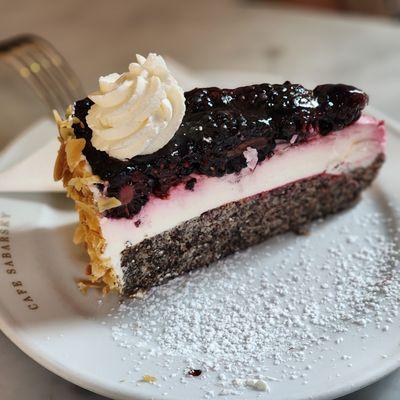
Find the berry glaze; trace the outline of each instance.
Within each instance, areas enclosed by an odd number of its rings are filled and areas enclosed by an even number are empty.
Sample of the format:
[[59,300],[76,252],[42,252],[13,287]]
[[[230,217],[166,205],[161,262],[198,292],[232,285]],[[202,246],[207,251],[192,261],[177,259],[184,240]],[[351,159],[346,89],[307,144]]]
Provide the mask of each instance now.
[[139,212],[152,195],[167,199],[170,188],[184,182],[188,190],[195,190],[196,181],[190,175],[201,174],[209,176],[220,176],[239,172],[248,165],[243,152],[249,147],[257,149],[259,162],[273,156],[276,145],[280,143],[290,143],[294,145],[308,140],[318,135],[324,135],[340,130],[358,120],[368,101],[368,95],[354,87],[341,84],[330,84],[317,86],[314,90],[307,90],[303,86],[286,82],[280,85],[260,84],[233,89],[205,88],[195,89],[185,93],[186,105],[186,112],[180,127],[168,144],[153,154],[137,156],[131,159],[123,161],[110,157],[107,153],[95,149],[91,143],[92,130],[86,124],[86,116],[93,102],[87,98],[75,103],[74,114],[81,122],[73,125],[76,138],[86,138],[86,145],[83,151],[94,173],[108,184],[97,186],[105,196],[118,198],[123,205],[107,211],[105,215],[110,218],[131,218]]

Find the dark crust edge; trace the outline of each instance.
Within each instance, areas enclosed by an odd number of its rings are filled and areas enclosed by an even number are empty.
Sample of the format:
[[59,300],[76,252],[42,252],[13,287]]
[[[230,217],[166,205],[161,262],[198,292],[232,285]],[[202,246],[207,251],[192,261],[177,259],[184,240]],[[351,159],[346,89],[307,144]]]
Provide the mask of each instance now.
[[339,175],[324,174],[298,181],[282,187],[231,203],[206,212],[199,216],[183,223],[170,230],[143,241],[137,245],[128,247],[122,252],[121,261],[123,276],[122,294],[127,296],[142,292],[195,269],[208,265],[239,250],[245,249],[273,236],[290,231],[302,232],[311,221],[340,211],[350,207],[357,201],[362,190],[369,186],[377,174],[384,160],[384,154],[380,154],[370,166],[356,169],[351,172]]

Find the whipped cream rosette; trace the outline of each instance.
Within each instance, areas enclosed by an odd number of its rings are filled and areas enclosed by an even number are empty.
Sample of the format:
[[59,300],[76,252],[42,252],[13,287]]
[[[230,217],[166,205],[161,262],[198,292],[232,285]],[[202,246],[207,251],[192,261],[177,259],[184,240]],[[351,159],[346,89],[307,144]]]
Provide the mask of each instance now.
[[93,130],[92,143],[95,148],[106,152],[112,157],[122,160],[131,158],[135,156],[154,153],[168,143],[181,124],[185,111],[185,100],[183,90],[169,71],[162,57],[151,52],[146,58],[137,54],[137,63],[130,63],[128,72],[122,74],[114,73],[99,78],[99,91],[92,94],[88,97],[95,103],[91,108],[87,117],[88,126]]

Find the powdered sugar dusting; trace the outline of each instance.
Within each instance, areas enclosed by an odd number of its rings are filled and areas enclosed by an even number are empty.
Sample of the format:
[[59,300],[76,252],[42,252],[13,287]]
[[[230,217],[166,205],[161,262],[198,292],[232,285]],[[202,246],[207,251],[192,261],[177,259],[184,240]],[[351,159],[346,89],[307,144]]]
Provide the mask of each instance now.
[[[111,332],[116,342],[126,349],[127,359],[142,375],[150,371],[141,371],[141,365],[147,360],[162,360],[167,375],[157,381],[161,392],[170,385],[201,385],[205,399],[221,395],[256,398],[262,392],[273,392],[274,385],[284,382],[307,385],[314,369],[326,362],[324,354],[334,349],[336,356],[331,361],[332,378],[340,376],[342,368],[353,368],[352,354],[342,352],[342,346],[350,341],[359,347],[367,346],[368,338],[364,330],[372,327],[378,332],[390,334],[390,328],[398,316],[400,303],[399,229],[396,225],[396,216],[381,212],[365,212],[371,209],[372,199],[367,199],[355,209],[314,225],[310,236],[284,235],[219,262],[211,267],[177,279],[151,291],[142,298],[124,301],[105,323],[111,325]],[[189,377],[186,372],[190,367],[202,370],[201,377]],[[170,371],[168,366],[180,360],[181,370]]]

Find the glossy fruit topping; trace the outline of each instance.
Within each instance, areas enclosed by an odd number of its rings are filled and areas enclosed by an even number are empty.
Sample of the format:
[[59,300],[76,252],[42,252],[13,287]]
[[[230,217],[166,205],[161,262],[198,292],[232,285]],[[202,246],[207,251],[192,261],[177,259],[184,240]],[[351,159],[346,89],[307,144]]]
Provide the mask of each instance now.
[[215,87],[195,89],[185,93],[186,105],[186,113],[179,128],[169,143],[153,154],[137,156],[129,160],[123,161],[111,157],[106,153],[95,149],[91,144],[91,131],[86,122],[87,113],[93,103],[87,98],[76,102],[74,115],[83,123],[74,125],[75,136],[87,139],[84,153],[94,172],[109,184],[98,186],[104,195],[120,199],[122,205],[106,212],[107,217],[118,218],[130,218],[139,212],[151,195],[163,198],[167,197],[171,187],[184,182],[186,190],[195,190],[196,180],[190,175],[197,174],[211,176],[220,176],[239,172],[248,165],[244,153],[250,147],[257,150],[258,163],[273,155],[276,145],[283,142],[295,145],[319,134],[324,135],[340,130],[356,121],[360,116],[368,101],[368,96],[357,88],[341,84],[330,84],[317,86],[314,90],[308,90],[300,85],[287,82],[283,84],[262,84],[230,89],[220,89]]

